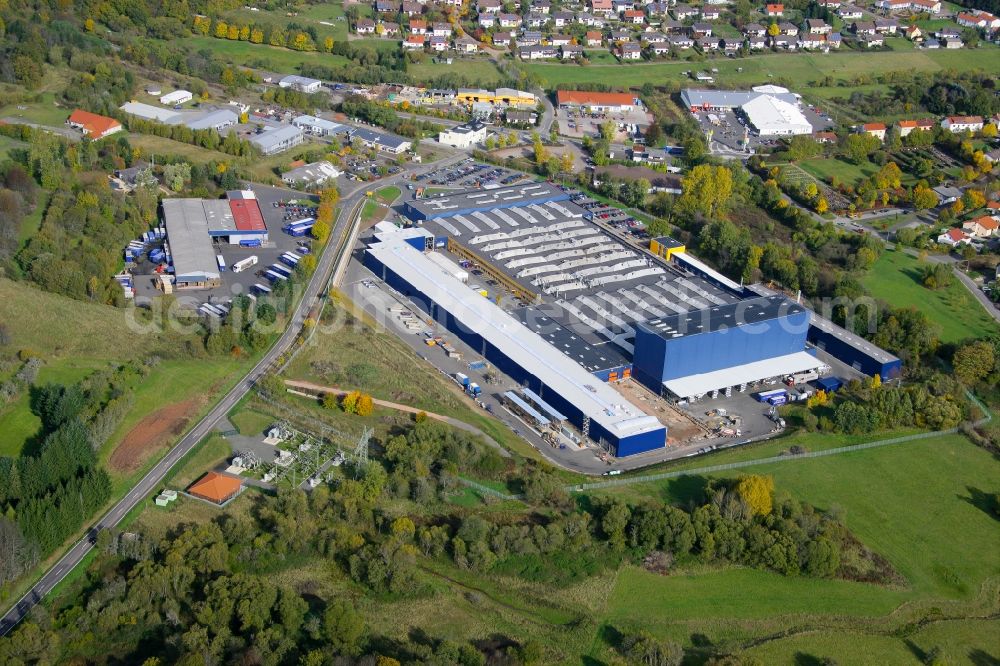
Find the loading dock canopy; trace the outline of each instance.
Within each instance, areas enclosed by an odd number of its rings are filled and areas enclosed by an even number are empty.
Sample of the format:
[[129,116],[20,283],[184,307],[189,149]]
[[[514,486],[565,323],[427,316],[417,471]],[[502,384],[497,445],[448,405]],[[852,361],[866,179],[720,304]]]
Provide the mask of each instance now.
[[508,391],[504,393],[504,397],[521,409],[525,413],[535,419],[536,423],[540,426],[546,426],[550,424],[549,420],[523,400],[512,391]]
[[685,399],[704,395],[714,390],[720,390],[730,387],[753,383],[762,379],[785,376],[820,368],[826,364],[807,352],[803,351],[787,355],[705,373],[664,381],[663,386],[668,392],[680,399]]
[[536,405],[552,419],[558,422],[567,421],[566,417],[549,405],[530,389],[526,387],[522,387],[521,393]]

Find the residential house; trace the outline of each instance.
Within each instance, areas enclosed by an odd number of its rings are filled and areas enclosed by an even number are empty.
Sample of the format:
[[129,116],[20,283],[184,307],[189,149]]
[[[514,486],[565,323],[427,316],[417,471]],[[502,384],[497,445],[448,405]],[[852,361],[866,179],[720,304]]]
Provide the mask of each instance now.
[[841,0],[817,0],[817,4],[820,8],[828,10],[833,11],[837,9],[842,5]]
[[831,32],[827,37],[827,45],[831,48],[835,49],[839,49],[842,43],[842,35],[838,32]]
[[417,16],[423,13],[423,5],[415,0],[404,0],[402,3],[402,13],[409,17]]
[[941,127],[953,133],[972,132],[977,132],[983,129],[984,123],[982,116],[948,116],[941,121]]
[[670,38],[670,45],[674,48],[681,50],[691,49],[694,45],[694,40],[684,35],[672,35]]
[[711,24],[700,22],[692,25],[691,28],[692,35],[696,38],[711,37],[713,33],[713,29]]
[[443,52],[447,50],[449,46],[449,38],[438,35],[431,35],[428,42],[430,50],[437,52]]
[[686,26],[679,21],[671,19],[664,19],[660,24],[660,29],[667,33],[682,33],[686,32]]
[[937,30],[935,36],[939,39],[960,39],[961,35],[961,31],[956,28],[949,27],[945,27]]
[[699,14],[699,10],[688,5],[678,4],[673,8],[672,12],[675,19],[679,21],[682,21],[693,18]]
[[876,30],[875,23],[872,21],[854,21],[851,26],[853,33],[858,36],[865,35],[876,35]]
[[838,140],[836,133],[832,131],[819,131],[813,133],[812,138],[819,143],[828,144],[835,144]]
[[639,25],[643,24],[645,21],[645,13],[643,10],[629,9],[624,12],[622,16],[624,22]]
[[877,32],[884,35],[896,35],[899,25],[897,20],[893,19],[888,19],[876,18],[874,22],[875,26]]
[[496,14],[500,13],[503,5],[501,0],[478,0],[477,5],[477,11],[481,14],[485,13]]
[[479,46],[478,42],[470,37],[463,35],[463,36],[455,40],[454,45],[456,51],[465,54],[474,54],[479,52]]
[[855,6],[849,5],[843,5],[837,10],[837,14],[841,19],[848,20],[860,19],[863,15],[862,10]]
[[953,247],[970,243],[971,239],[962,229],[953,228],[938,236],[936,242]]
[[963,224],[962,228],[966,233],[975,238],[988,238],[997,235],[998,229],[1000,229],[1000,222],[990,216],[982,216],[975,219],[967,221]]
[[641,50],[640,45],[634,42],[623,43],[619,48],[618,53],[619,58],[624,61],[628,60],[632,61],[641,59]]
[[565,45],[561,47],[561,56],[563,60],[572,59],[579,57],[583,57],[585,54],[584,47],[577,45]]
[[533,12],[528,14],[524,21],[524,26],[532,28],[541,28],[548,22],[549,18],[547,15]]
[[908,10],[911,8],[911,0],[879,0],[875,4],[876,7],[887,12],[896,12]]
[[496,26],[498,22],[496,14],[482,13],[478,15],[478,23],[482,28],[487,30]]
[[982,29],[989,31],[1000,29],[1000,18],[984,11],[974,11],[972,12],[960,12],[955,19],[958,25],[965,27],[972,27]]
[[774,4],[767,4],[765,7],[765,15],[769,17],[782,17],[784,10],[784,5],[780,3],[776,3]]
[[405,50],[418,50],[423,49],[426,43],[426,36],[421,34],[414,34],[407,36],[402,45]]
[[605,24],[604,18],[588,13],[584,12],[577,15],[576,22],[588,27],[592,27],[603,28]]
[[371,19],[363,18],[358,20],[355,26],[355,32],[358,34],[375,34],[375,22]]
[[923,33],[919,27],[915,25],[909,25],[904,31],[904,36],[911,41],[918,42],[923,39]]
[[717,20],[721,17],[721,13],[717,6],[702,6],[700,17],[703,20]]
[[760,50],[764,50],[767,46],[767,39],[764,37],[752,36],[747,39],[747,45],[749,49],[755,51]]
[[663,16],[667,14],[670,4],[667,2],[650,2],[644,6],[647,16],[653,17],[656,16]]
[[940,39],[940,43],[943,48],[951,50],[960,49],[964,47],[964,42],[960,38],[950,37]]
[[519,47],[518,51],[520,59],[525,60],[553,59],[558,57],[558,52],[554,47],[548,46],[537,45],[533,46]]
[[797,37],[791,37],[784,35],[779,35],[774,37],[770,38],[770,43],[772,47],[793,51],[797,49],[798,45],[798,41]]
[[739,38],[730,38],[727,40],[722,40],[722,49],[727,54],[734,54],[740,51],[742,47],[742,40]]
[[375,5],[375,11],[379,13],[396,13],[399,9],[399,3],[389,0],[376,0]]
[[872,48],[884,46],[884,37],[879,34],[863,34],[858,39],[858,43],[865,48]]
[[586,34],[586,45],[589,47],[600,47],[603,42],[603,34],[598,31],[588,31]]
[[915,131],[928,131],[933,129],[935,125],[935,121],[931,119],[919,119],[917,120],[901,120],[897,122],[900,137],[904,137]]
[[530,11],[548,15],[551,10],[551,3],[547,0],[534,0],[530,7]]
[[549,42],[552,46],[559,47],[570,45],[573,39],[570,35],[560,34],[555,34],[550,37]]
[[826,36],[822,35],[807,33],[803,33],[799,38],[799,49],[815,50],[823,48],[826,46]]
[[562,12],[555,12],[552,16],[553,23],[555,27],[564,27],[570,25],[575,22],[575,17],[573,13],[561,11]]
[[665,44],[667,41],[667,36],[662,33],[653,31],[653,32],[646,33],[643,37],[644,41],[649,44]]
[[911,7],[912,11],[921,13],[938,14],[942,11],[942,4],[940,0],[911,0]]
[[542,33],[538,31],[530,31],[524,30],[518,41],[518,46],[536,46],[542,43]]
[[434,22],[432,28],[431,35],[441,37],[451,37],[453,29],[450,23],[444,22]]
[[614,11],[614,6],[613,0],[590,0],[590,11],[595,14],[602,14],[606,15]]
[[669,54],[671,49],[671,44],[668,42],[664,43],[660,43],[652,44],[649,47],[650,51],[656,56],[664,56]]
[[881,141],[885,140],[887,129],[887,127],[884,123],[876,122],[874,123],[865,123],[858,128],[861,133],[865,133],[875,137]]
[[428,34],[428,25],[425,20],[417,19],[409,19],[409,32],[413,35],[424,35]]
[[381,23],[381,34],[388,37],[398,37],[400,34],[400,27],[398,23],[386,21]]
[[705,37],[697,40],[697,43],[703,52],[715,51],[719,49],[721,45],[721,41],[719,38],[711,37]]
[[516,14],[509,14],[501,13],[498,17],[498,23],[501,28],[518,28],[521,24],[521,17]]
[[625,30],[612,30],[610,37],[610,41],[614,43],[621,43],[629,41],[632,39],[632,35],[631,31]]
[[792,36],[797,36],[799,32],[798,27],[791,23],[782,21],[778,25],[778,27],[781,35]]
[[744,26],[742,30],[744,37],[764,37],[766,34],[766,28],[760,24],[754,23],[749,23]]
[[512,36],[510,32],[496,32],[491,39],[494,46],[505,48],[509,46],[512,42]]
[[827,35],[832,31],[832,27],[822,19],[810,18],[812,19],[806,19],[804,29],[807,33],[814,35]]

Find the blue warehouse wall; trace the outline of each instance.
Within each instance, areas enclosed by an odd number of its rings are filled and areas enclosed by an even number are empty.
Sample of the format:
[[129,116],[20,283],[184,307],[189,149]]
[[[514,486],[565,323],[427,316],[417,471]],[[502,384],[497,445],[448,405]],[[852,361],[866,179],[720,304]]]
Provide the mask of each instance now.
[[896,377],[901,373],[902,362],[898,359],[885,363],[874,358],[863,350],[855,347],[848,342],[838,337],[811,325],[808,332],[808,341],[820,349],[825,351],[838,360],[870,376],[879,374],[882,380],[888,380]]
[[[456,317],[416,289],[367,251],[364,256],[364,265],[387,284],[407,297],[419,308],[426,312],[449,331],[474,349],[481,350],[481,355],[501,372],[509,376],[517,383],[528,387],[554,408],[566,416],[568,421],[579,429],[583,426],[584,414],[580,409],[546,386],[538,377],[509,358],[487,340],[467,328]],[[666,429],[657,430],[619,440],[594,421],[590,421],[590,438],[608,446],[619,456],[630,455],[662,447],[665,443]],[[625,366],[617,369],[620,375]]]
[[637,326],[634,365],[636,378],[659,393],[663,381],[692,375],[705,373],[799,352],[805,350],[809,314],[804,311],[789,314],[764,322],[673,338],[663,338],[642,325]]

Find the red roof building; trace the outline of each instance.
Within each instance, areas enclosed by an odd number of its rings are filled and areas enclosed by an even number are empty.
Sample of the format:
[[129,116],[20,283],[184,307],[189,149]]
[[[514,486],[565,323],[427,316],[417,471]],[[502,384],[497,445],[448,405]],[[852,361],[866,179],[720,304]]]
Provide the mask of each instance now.
[[229,203],[233,216],[237,231],[266,231],[266,226],[263,217],[256,199],[234,199],[230,198]]
[[777,16],[779,17],[783,15],[784,5],[780,3],[776,3],[774,4],[767,4],[765,10],[766,16]]
[[77,109],[69,117],[66,122],[72,127],[80,130],[84,135],[88,136],[92,139],[97,140],[121,130],[122,126],[118,121],[112,118]]
[[619,110],[631,110],[639,106],[635,97],[632,93],[618,93],[558,90],[557,95],[557,101],[560,106],[582,106],[596,109]]
[[190,495],[218,504],[222,504],[239,494],[242,486],[241,478],[219,473],[213,471],[206,474],[187,490]]

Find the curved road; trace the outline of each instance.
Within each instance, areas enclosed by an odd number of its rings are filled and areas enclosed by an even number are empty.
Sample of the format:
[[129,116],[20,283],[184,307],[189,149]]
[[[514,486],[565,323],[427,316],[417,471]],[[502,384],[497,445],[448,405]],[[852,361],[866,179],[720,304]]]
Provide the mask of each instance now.
[[[254,384],[293,343],[307,314],[326,287],[339,253],[333,239],[340,240],[348,228],[354,211],[364,198],[367,190],[397,183],[422,170],[429,171],[440,167],[442,163],[465,158],[464,154],[450,156],[419,168],[409,167],[399,174],[375,183],[362,183],[347,191],[340,201],[340,211],[327,248],[319,260],[316,271],[308,284],[288,326],[279,339],[254,368],[233,388],[122,498],[105,514],[87,530],[86,535],[71,547],[0,620],[0,636],[6,635],[61,581],[78,565],[94,546],[98,531],[118,525],[131,510],[157,489],[167,473],[251,390]],[[347,239],[347,247],[353,246],[353,239]]]

